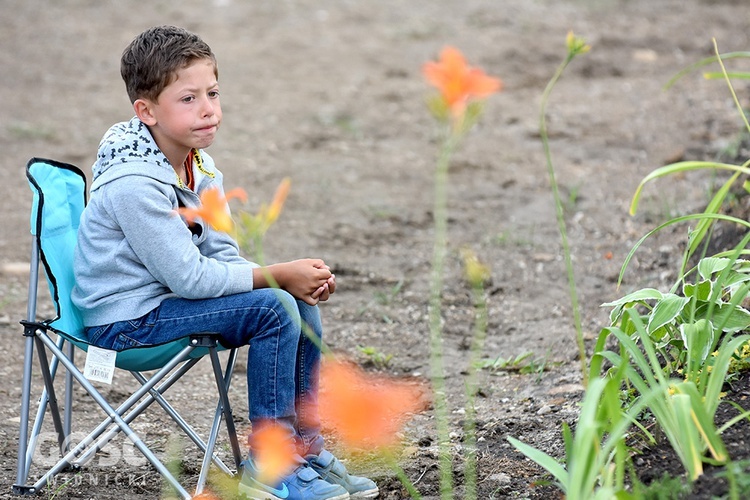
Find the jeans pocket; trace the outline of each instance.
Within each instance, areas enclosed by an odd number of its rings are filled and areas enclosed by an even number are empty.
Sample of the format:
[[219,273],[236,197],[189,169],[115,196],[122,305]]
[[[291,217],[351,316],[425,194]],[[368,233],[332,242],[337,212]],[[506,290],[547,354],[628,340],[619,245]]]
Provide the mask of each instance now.
[[107,332],[113,327],[113,323],[108,325],[103,325],[92,327],[86,327],[84,330],[86,336],[89,342],[93,345],[104,348],[110,348],[110,345],[105,345],[106,340],[107,336]]
[[121,351],[127,349],[147,345],[135,338],[124,333],[120,333],[114,341],[112,345],[112,348],[117,351]]
[[91,343],[99,347],[119,351],[125,349],[150,344],[144,340],[148,338],[149,333],[153,327],[158,314],[155,310],[137,319],[120,321],[112,324],[88,328],[86,329],[86,333]]

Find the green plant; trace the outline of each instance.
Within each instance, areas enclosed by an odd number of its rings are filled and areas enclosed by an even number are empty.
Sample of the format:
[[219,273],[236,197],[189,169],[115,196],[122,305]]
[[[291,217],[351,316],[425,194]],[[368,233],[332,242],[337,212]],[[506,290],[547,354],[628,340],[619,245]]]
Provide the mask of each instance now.
[[467,390],[466,419],[464,427],[465,437],[464,441],[468,451],[464,470],[466,498],[477,498],[477,463],[475,450],[477,445],[476,428],[476,415],[474,404],[479,388],[477,380],[478,370],[477,366],[478,360],[483,351],[487,333],[488,319],[488,310],[484,287],[490,278],[490,269],[484,264],[479,259],[471,249],[465,247],[461,252],[463,259],[466,280],[471,287],[473,299],[475,316],[473,341],[470,350],[470,357],[466,384]]
[[574,500],[630,498],[624,486],[625,468],[629,460],[629,453],[624,441],[629,429],[642,409],[649,405],[656,392],[652,391],[625,411],[622,406],[619,395],[622,373],[616,370],[608,377],[591,379],[585,393],[575,431],[571,431],[567,424],[563,424],[563,434],[565,445],[565,466],[549,455],[512,437],[508,437],[509,442],[521,452],[540,465],[551,474],[568,499]]
[[[742,365],[750,336],[737,334],[750,326],[750,313],[743,306],[749,291],[748,262],[739,259],[750,239],[750,234],[733,251],[702,258],[694,268],[685,272],[688,262],[710,235],[713,222],[723,220],[749,227],[746,221],[720,214],[720,209],[730,195],[730,189],[742,173],[750,173],[750,161],[740,166],[707,162],[683,162],[656,169],[641,182],[633,198],[630,212],[635,213],[644,184],[659,177],[701,168],[724,169],[735,172],[715,194],[703,213],[673,218],[648,233],[635,244],[622,265],[618,285],[636,249],[651,235],[669,225],[696,219],[697,226],[690,234],[678,281],[667,294],[648,287],[605,305],[612,307],[611,325],[600,332],[587,375],[582,338],[578,335],[584,379],[589,380],[575,432],[563,425],[566,468],[550,456],[511,437],[509,442],[553,475],[568,498],[630,498],[624,487],[624,474],[629,452],[625,443],[629,426],[636,425],[645,437],[653,442],[653,436],[638,420],[651,414],[686,468],[690,482],[702,474],[704,462],[727,465],[729,458],[721,436],[722,431],[750,414],[745,411],[717,429],[713,419],[722,397],[721,390],[730,368]],[[574,314],[577,315],[577,303],[560,199],[551,162],[542,115],[542,135],[567,263]],[[544,109],[549,92],[577,47],[584,47],[584,42],[570,34],[568,39],[569,55],[549,84],[542,99]],[[612,351],[606,347],[612,338],[618,340]],[[734,475],[733,498],[740,490]],[[671,378],[681,372],[685,380]],[[513,363],[498,357],[497,363]],[[640,488],[636,479],[633,492]],[[722,64],[722,71],[728,82],[728,76]],[[695,274],[695,283],[687,281]]]
[[375,291],[375,299],[379,304],[384,305],[390,305],[396,297],[401,291],[403,287],[404,281],[402,277],[401,279],[390,288],[384,291]]
[[579,196],[581,187],[581,184],[577,184],[569,188],[567,197],[563,208],[565,212],[572,213],[574,210],[579,200]]
[[[402,278],[390,287],[384,290],[376,290],[373,294],[373,299],[359,307],[357,311],[357,315],[363,315],[365,312],[377,310],[374,306],[387,306],[391,305],[403,288],[404,283],[404,279]],[[383,322],[389,324],[393,323],[393,321],[385,310],[380,313]]]
[[552,90],[568,65],[578,55],[588,52],[590,48],[582,38],[575,36],[573,32],[569,32],[566,39],[567,53],[563,61],[559,66],[543,92],[540,110],[540,134],[544,150],[549,180],[555,204],[557,220],[565,259],[574,324],[579,352],[579,358],[584,387],[587,383],[586,355],[580,316],[580,311],[570,248],[568,241],[564,213],[564,204],[560,194],[552,159],[547,130],[546,117],[547,104]]
[[690,493],[691,489],[690,485],[685,483],[681,477],[672,477],[665,473],[661,478],[654,480],[648,485],[644,485],[635,477],[632,478],[632,488],[633,496],[641,500],[680,500],[684,498]]
[[65,494],[65,490],[72,484],[74,484],[76,477],[80,477],[82,473],[80,470],[73,475],[65,480],[62,484],[58,485],[52,490],[48,491],[48,500],[53,500]]
[[372,346],[358,346],[358,349],[376,369],[382,370],[388,368],[393,357],[393,354],[386,354],[380,351],[376,348]]
[[475,363],[478,368],[488,370],[492,372],[504,371],[517,372],[521,374],[540,374],[547,370],[550,365],[557,365],[561,363],[551,363],[547,357],[541,358],[535,357],[533,352],[529,351],[525,351],[515,356],[510,356],[506,358],[501,355],[491,360],[482,360]]
[[[712,464],[725,464],[728,460],[726,449],[714,422],[714,416],[722,395],[721,390],[729,365],[729,360],[738,347],[750,340],[750,336],[744,335],[735,337],[727,336],[724,340],[710,370],[706,369],[701,375],[705,380],[701,387],[693,381],[683,381],[671,379],[666,375],[657,352],[640,314],[632,308],[628,308],[624,314],[622,325],[628,330],[634,330],[632,335],[617,327],[610,327],[603,330],[597,343],[596,362],[592,362],[592,374],[602,366],[602,359],[609,361],[615,370],[623,372],[628,383],[633,385],[639,393],[634,402],[638,403],[646,394],[651,398],[649,409],[687,471],[690,480],[694,480],[703,473],[703,461],[709,461],[704,455],[706,451],[710,452]],[[609,335],[616,337],[619,342],[619,353],[602,349]],[[654,392],[660,396],[653,397]]]
[[516,228],[505,229],[499,233],[490,237],[488,241],[492,244],[502,246],[509,246],[513,245],[518,246],[533,247],[534,245],[533,236],[535,231],[535,227],[531,227],[530,229]]
[[[750,327],[750,312],[742,306],[748,295],[750,279],[750,261],[736,260],[726,257],[707,257],[700,260],[697,266],[679,279],[670,292],[663,293],[653,288],[646,288],[629,294],[617,300],[602,305],[611,308],[610,321],[612,326],[619,326],[625,333],[634,334],[634,327],[625,316],[626,311],[640,311],[641,320],[645,323],[646,332],[661,356],[666,373],[682,372],[688,380],[699,381],[706,365],[710,366],[711,356],[723,335],[735,333]],[[688,276],[694,272],[698,275],[695,283],[688,282]],[[682,283],[682,295],[673,292]]]
[[504,358],[502,354],[493,360],[486,360],[478,362],[478,366],[483,369],[487,369],[493,371],[499,371],[503,370],[512,371],[517,371],[521,372],[525,366],[527,366],[526,360],[534,355],[532,351],[525,351],[515,356],[511,356]]
[[743,460],[745,461],[729,462],[724,470],[716,473],[717,477],[726,478],[729,484],[729,494],[721,498],[728,498],[732,500],[737,500],[750,497],[750,460]]

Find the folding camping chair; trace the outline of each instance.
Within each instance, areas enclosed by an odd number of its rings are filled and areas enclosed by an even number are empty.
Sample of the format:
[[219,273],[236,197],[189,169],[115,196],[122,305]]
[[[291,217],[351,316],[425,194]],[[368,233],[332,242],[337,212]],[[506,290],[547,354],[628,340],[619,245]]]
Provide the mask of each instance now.
[[[130,423],[155,401],[162,407],[204,454],[195,494],[203,492],[211,462],[227,475],[235,474],[214,452],[221,422],[225,421],[234,460],[235,472],[239,467],[241,455],[227,394],[237,354],[235,349],[230,350],[223,373],[218,351],[223,349],[213,334],[203,333],[158,346],[133,348],[117,353],[116,367],[131,372],[140,384],[130,397],[114,409],[74,363],[75,350],[89,350],[79,313],[71,302],[70,295],[74,282],[72,262],[80,216],[86,202],[86,177],[76,166],[45,159],[32,158],[27,165],[26,172],[33,195],[31,218],[32,246],[27,317],[23,322],[25,342],[17,479],[11,490],[18,495],[38,494],[59,472],[79,469],[121,431],[183,498],[191,498],[190,494],[133,430]],[[210,358],[219,396],[218,403],[208,437],[205,443],[162,395],[206,354]],[[73,400],[73,380],[77,381],[86,392],[104,411],[107,417],[76,445],[70,443]],[[51,416],[62,457],[34,483],[29,482],[33,458],[47,410]],[[40,262],[43,266],[56,314],[53,319],[37,320],[37,289]],[[44,385],[33,424],[29,434],[34,347]],[[65,368],[65,395],[62,417],[55,390],[55,376],[60,364]],[[143,371],[153,372],[149,379]]]

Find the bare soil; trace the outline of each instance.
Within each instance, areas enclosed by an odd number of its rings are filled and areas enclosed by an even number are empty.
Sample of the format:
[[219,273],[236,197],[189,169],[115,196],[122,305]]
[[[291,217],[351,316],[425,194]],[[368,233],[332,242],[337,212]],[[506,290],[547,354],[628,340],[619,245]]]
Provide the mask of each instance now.
[[[566,216],[587,347],[606,323],[608,312],[599,305],[645,285],[664,289],[674,281],[688,227],[670,228],[651,239],[637,253],[618,290],[617,279],[624,257],[639,237],[670,216],[702,211],[713,176],[697,173],[661,180],[647,188],[637,215],[628,215],[629,202],[640,180],[654,168],[681,159],[711,159],[728,152],[743,126],[725,85],[691,73],[668,91],[662,86],[681,69],[713,53],[712,36],[723,53],[748,49],[746,4],[739,0],[597,0],[329,1],[241,2],[237,0],[135,2],[4,0],[0,24],[0,85],[7,93],[0,110],[0,145],[4,159],[0,168],[0,330],[5,360],[0,366],[0,498],[6,498],[15,479],[23,344],[19,322],[25,315],[29,252],[28,217],[31,198],[22,169],[33,156],[54,158],[90,169],[100,137],[112,123],[130,118],[132,112],[119,77],[119,53],[136,34],[152,24],[179,24],[200,34],[218,54],[224,121],[219,138],[210,150],[230,187],[245,187],[254,206],[267,202],[282,176],[292,177],[292,191],[280,221],[269,232],[266,247],[267,262],[322,256],[335,270],[340,289],[323,308],[328,346],[371,369],[426,382],[431,372],[427,307],[433,236],[433,175],[439,134],[424,102],[430,92],[419,71],[446,43],[460,48],[471,63],[504,80],[504,91],[488,100],[481,122],[470,134],[451,165],[449,199],[449,254],[444,292],[444,347],[457,499],[463,496],[465,386],[473,327],[472,293],[463,279],[458,250],[467,245],[493,270],[487,293],[489,324],[483,359],[511,359],[528,352],[536,370],[482,370],[477,405],[479,498],[559,498],[543,471],[512,448],[505,438],[510,434],[559,458],[563,453],[561,423],[574,423],[583,390],[561,243],[538,130],[540,95],[564,55],[568,29],[587,39],[593,50],[574,61],[554,90],[547,115],[553,158],[566,205]],[[122,458],[128,446],[116,444],[86,470],[42,494],[49,498],[157,498],[162,494],[158,476],[150,467]],[[405,430],[401,466],[426,499],[438,498],[437,442],[432,411],[415,416]],[[205,428],[213,410],[208,364],[171,392],[175,405]],[[362,453],[348,457],[350,468],[376,479],[386,499],[407,498],[393,472],[376,458]],[[684,472],[665,446],[638,460],[644,480]],[[135,428],[167,456],[173,429],[155,409]],[[247,428],[243,359],[231,394],[239,427]],[[726,494],[726,485],[709,467],[690,499]],[[747,428],[737,427],[730,450],[734,459],[748,458]],[[82,426],[103,417],[91,401],[83,399],[76,406]],[[122,399],[132,381],[122,375],[102,391],[114,400]],[[197,472],[193,449],[185,447],[182,468],[188,483]],[[386,366],[375,366],[361,346],[390,358]],[[729,395],[747,407],[747,383]],[[747,104],[748,85],[737,83],[738,97]],[[334,432],[330,433],[331,447],[338,450]]]

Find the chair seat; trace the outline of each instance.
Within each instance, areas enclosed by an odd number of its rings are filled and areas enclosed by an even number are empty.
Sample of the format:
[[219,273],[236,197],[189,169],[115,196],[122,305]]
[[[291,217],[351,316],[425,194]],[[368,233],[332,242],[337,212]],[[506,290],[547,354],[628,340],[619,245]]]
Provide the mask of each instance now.
[[[129,371],[149,371],[159,369],[172,359],[186,347],[191,345],[191,337],[185,337],[161,345],[134,347],[117,352],[115,367]],[[56,331],[57,335],[62,335],[68,341],[83,351],[88,351],[90,344]],[[209,352],[208,347],[196,347],[189,355],[190,360],[205,357]],[[222,351],[227,349],[217,343],[216,347],[217,351]]]

